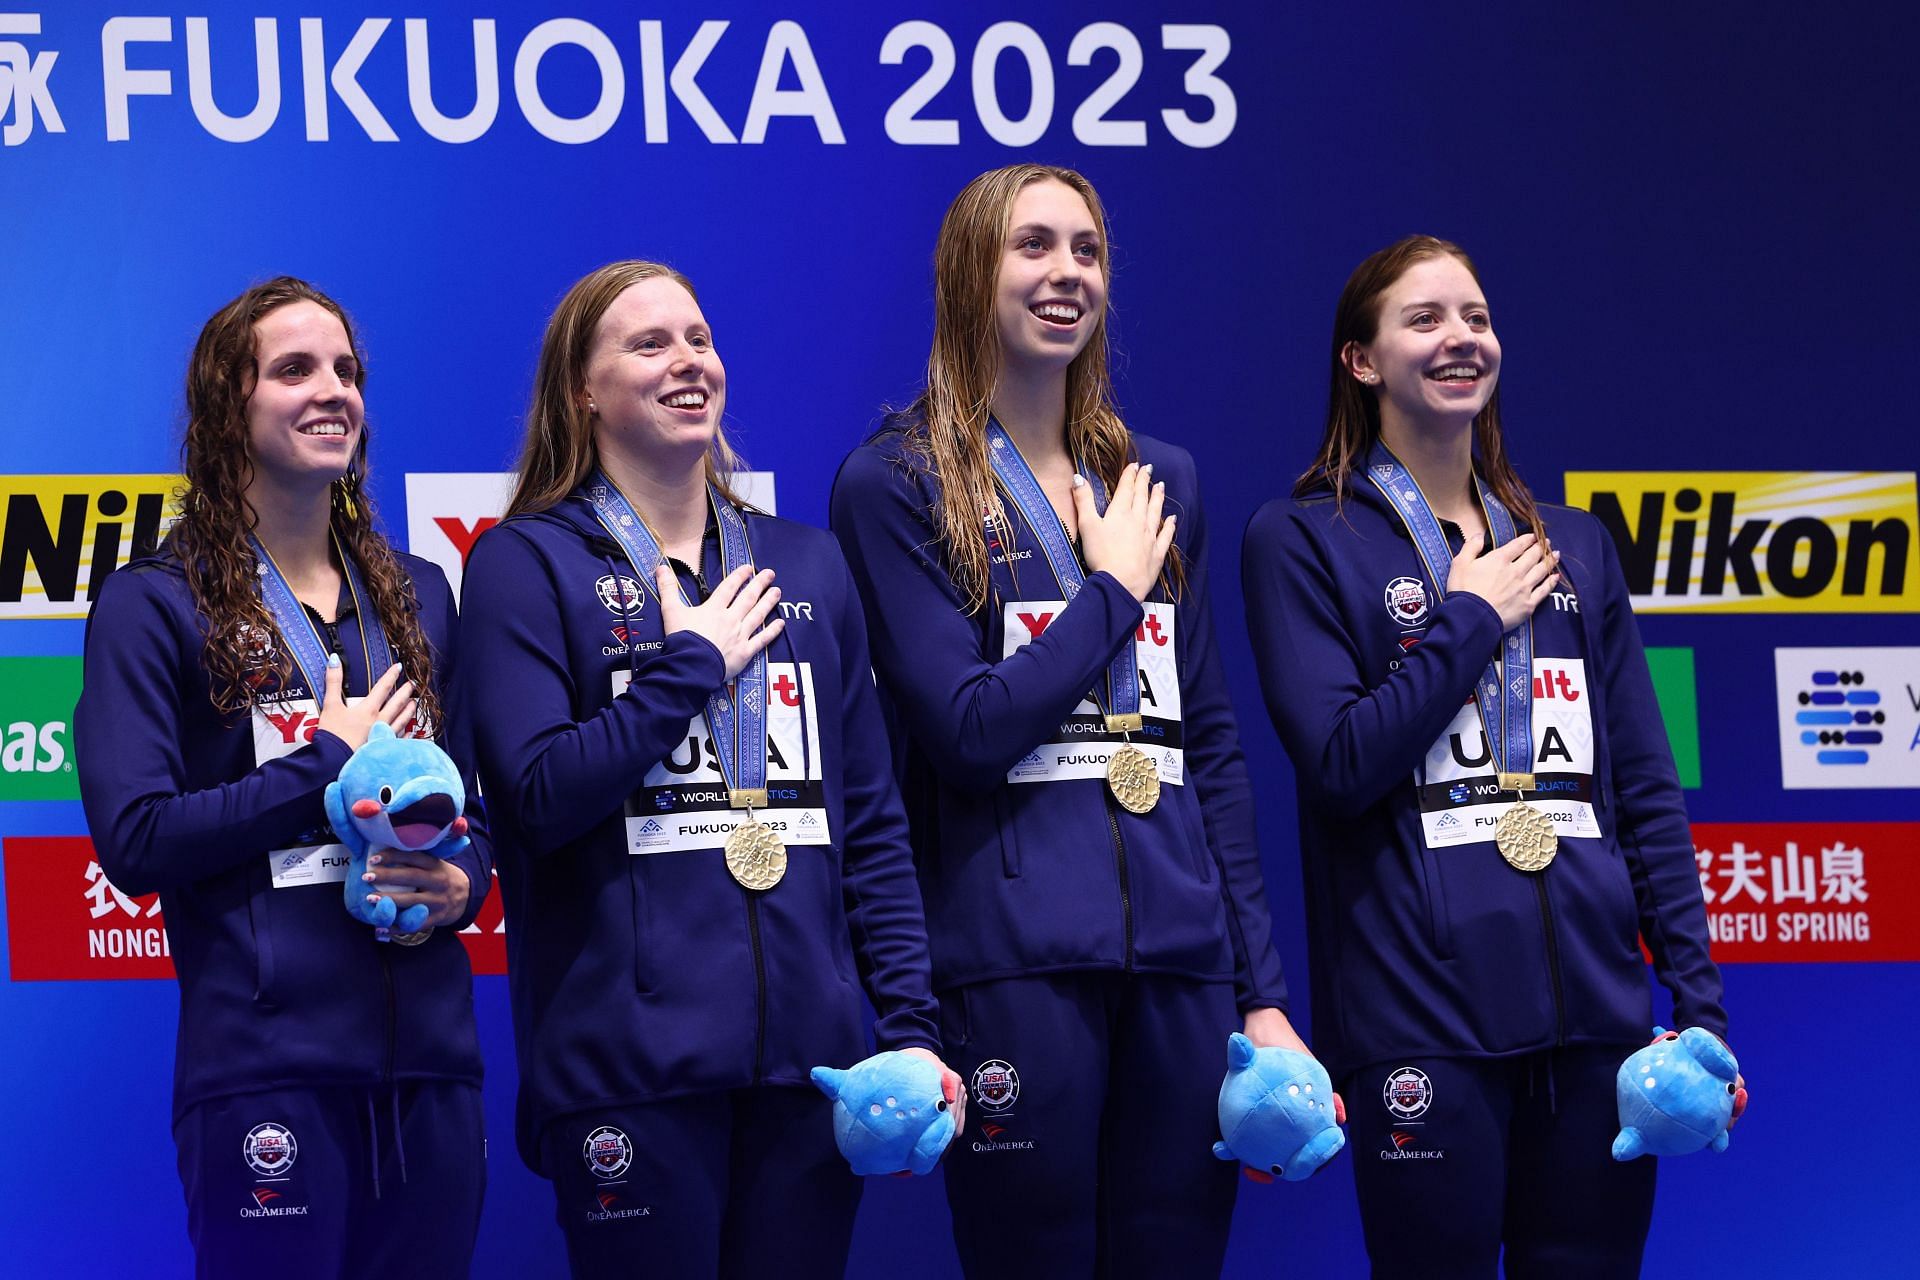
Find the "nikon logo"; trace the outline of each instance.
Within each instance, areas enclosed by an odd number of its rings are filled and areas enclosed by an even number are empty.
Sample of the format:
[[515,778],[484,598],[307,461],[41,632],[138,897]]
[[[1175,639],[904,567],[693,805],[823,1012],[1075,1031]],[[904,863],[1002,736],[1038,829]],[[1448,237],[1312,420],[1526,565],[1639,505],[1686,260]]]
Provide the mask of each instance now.
[[170,522],[170,498],[180,479],[169,475],[50,475],[0,477],[0,498],[5,502],[4,525],[0,527],[0,618],[84,618],[105,574],[132,558],[152,552]]
[[1920,573],[1913,565],[1920,526],[1915,473],[1823,472],[1569,472],[1566,477],[1567,503],[1590,511],[1606,527],[1616,546],[1637,612],[1920,612]]
[[81,688],[82,660],[77,657],[0,657],[0,800],[38,800],[77,799],[79,793],[74,769],[71,729],[73,711]]

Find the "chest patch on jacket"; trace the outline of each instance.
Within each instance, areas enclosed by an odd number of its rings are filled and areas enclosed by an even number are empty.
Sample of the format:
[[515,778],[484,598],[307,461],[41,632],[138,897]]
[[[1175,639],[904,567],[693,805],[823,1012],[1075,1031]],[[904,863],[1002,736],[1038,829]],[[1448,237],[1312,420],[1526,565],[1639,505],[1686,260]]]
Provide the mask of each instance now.
[[[729,806],[726,783],[705,716],[695,716],[682,739],[664,758],[650,767],[640,787],[627,798],[625,819],[629,853],[636,855],[718,849],[746,814]],[[769,662],[767,677],[768,808],[755,811],[756,820],[773,829],[786,846],[831,844],[822,778],[822,740],[819,732],[811,664]],[[628,670],[612,672],[613,693],[618,697],[631,682]],[[873,743],[866,748],[885,752],[885,743]]]
[[[1525,796],[1529,804],[1549,815],[1559,836],[1598,837],[1601,833],[1593,808],[1594,735],[1587,673],[1582,658],[1535,658],[1533,665],[1532,725],[1534,741],[1532,769],[1538,788]],[[1500,791],[1492,758],[1475,704],[1470,698],[1430,749],[1416,779],[1424,836],[1429,849],[1490,840],[1499,815],[1516,801],[1513,791]]]
[[[1163,784],[1184,785],[1181,700],[1175,627],[1177,610],[1173,604],[1150,602],[1133,640],[1139,674],[1142,727],[1130,740],[1153,760]],[[1007,773],[1010,784],[1106,778],[1109,759],[1126,738],[1106,730],[1102,711],[1090,690],[1056,731],[1053,740],[1039,744]],[[1066,606],[1065,600],[1009,601],[1003,609],[1003,659],[1038,639]],[[1100,679],[1101,702],[1107,699],[1104,672]]]

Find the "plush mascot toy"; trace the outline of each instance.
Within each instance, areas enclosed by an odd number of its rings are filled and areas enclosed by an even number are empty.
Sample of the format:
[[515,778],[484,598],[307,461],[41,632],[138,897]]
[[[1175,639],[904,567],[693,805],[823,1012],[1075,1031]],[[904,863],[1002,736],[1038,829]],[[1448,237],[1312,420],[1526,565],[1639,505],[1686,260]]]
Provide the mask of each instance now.
[[354,918],[374,926],[378,940],[419,933],[430,910],[419,902],[399,913],[390,897],[382,895],[377,903],[368,903],[364,875],[369,853],[382,848],[429,851],[446,860],[468,847],[464,786],[458,771],[444,751],[430,740],[398,737],[389,725],[374,723],[366,743],[354,752],[325,792],[325,807],[332,828],[352,857],[344,892],[346,909]]
[[1219,1095],[1218,1118],[1224,1140],[1213,1145],[1213,1154],[1221,1160],[1238,1160],[1248,1166],[1248,1175],[1264,1182],[1278,1176],[1288,1181],[1301,1181],[1318,1171],[1344,1147],[1345,1137],[1338,1125],[1334,1091],[1326,1070],[1311,1056],[1280,1047],[1256,1048],[1246,1036],[1236,1032],[1229,1036],[1229,1068]]
[[1737,1088],[1738,1062],[1721,1040],[1697,1026],[1678,1033],[1655,1028],[1655,1041],[1625,1059],[1615,1079],[1620,1131],[1612,1146],[1613,1159],[1624,1162],[1645,1154],[1672,1156],[1689,1154],[1710,1145],[1717,1153],[1729,1146],[1728,1129],[1742,1091]]
[[941,1067],[921,1057],[896,1050],[874,1055],[844,1071],[822,1066],[811,1069],[812,1082],[834,1102],[833,1115],[836,1143],[856,1176],[906,1172],[922,1176],[934,1168],[955,1134],[956,1124],[952,1106],[944,1091]]

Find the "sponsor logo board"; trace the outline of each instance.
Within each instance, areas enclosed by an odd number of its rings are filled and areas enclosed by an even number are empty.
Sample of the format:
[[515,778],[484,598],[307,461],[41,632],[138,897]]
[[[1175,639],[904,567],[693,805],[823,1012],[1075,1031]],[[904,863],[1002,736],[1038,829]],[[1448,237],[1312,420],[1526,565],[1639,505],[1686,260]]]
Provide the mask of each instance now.
[[[90,838],[70,836],[20,836],[0,841],[0,868],[4,873],[10,970],[13,981],[169,978],[175,973],[158,894],[129,895],[110,882],[98,862]],[[496,884],[474,924],[461,932],[475,974],[505,974],[504,910]],[[338,902],[337,889],[328,898]]]
[[1720,962],[1920,961],[1920,822],[1882,823],[1697,823],[1692,828],[1701,892],[1706,905],[1713,957]]
[[1701,787],[1701,762],[1694,651],[1685,647],[1648,647],[1645,651],[1656,696],[1682,788],[1695,789]]
[[1570,472],[1566,474],[1566,502],[1593,512],[1613,538],[1637,612],[1920,612],[1920,570],[1915,564],[1920,527],[1914,472]]
[[1848,648],[1780,648],[1775,650],[1776,694],[1780,740],[1782,786],[1787,789],[1863,788],[1920,788],[1920,647],[1856,647]]
[[72,714],[80,691],[82,663],[78,657],[0,657],[0,800],[73,800],[79,797],[72,745]]
[[173,475],[103,475],[0,476],[0,506],[5,508],[0,528],[0,618],[85,618],[104,577],[115,568],[154,550],[175,515],[171,497],[181,478]]

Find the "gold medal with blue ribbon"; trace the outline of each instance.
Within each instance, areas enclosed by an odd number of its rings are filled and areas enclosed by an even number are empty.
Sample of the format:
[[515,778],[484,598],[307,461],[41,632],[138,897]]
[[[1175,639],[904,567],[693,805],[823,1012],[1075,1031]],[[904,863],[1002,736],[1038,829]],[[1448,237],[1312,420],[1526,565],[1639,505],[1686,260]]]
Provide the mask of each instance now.
[[[1102,705],[1098,689],[1094,691],[1095,702],[1101,705],[1106,730],[1123,734],[1123,741],[1108,758],[1107,786],[1121,806],[1133,814],[1144,814],[1155,808],[1162,786],[1155,761],[1125,736],[1142,728],[1139,675],[1134,640],[1129,636],[1108,666],[1106,699]],[[1085,584],[1085,574],[1064,527],[1033,472],[1004,428],[990,417],[986,430],[990,463],[998,479],[1039,541],[1064,599],[1071,604]],[[1104,514],[1109,498],[1103,481],[1082,462],[1077,469],[1088,484],[1098,512]]]
[[[767,659],[764,649],[757,651],[731,686],[717,688],[706,700],[705,717],[732,808],[745,810],[745,818],[726,836],[724,855],[728,871],[739,884],[752,891],[768,891],[782,880],[787,864],[786,847],[772,828],[758,821],[753,810],[767,807]],[[596,470],[584,490],[599,521],[625,552],[644,590],[656,595],[655,570],[667,561],[659,542],[633,506],[604,473]],[[754,565],[744,517],[709,484],[707,497],[719,531],[723,575]],[[682,599],[691,605],[682,586]]]
[[[1534,789],[1532,727],[1532,618],[1503,636],[1500,652],[1475,683],[1474,697],[1500,790],[1514,792],[1517,800],[1496,819],[1494,837],[1497,850],[1509,864],[1526,873],[1544,870],[1557,854],[1557,836],[1550,816],[1525,802],[1525,794]],[[1382,442],[1376,441],[1369,455],[1367,477],[1393,507],[1407,526],[1429,584],[1440,599],[1446,595],[1448,568],[1453,558],[1445,533],[1414,478]],[[1475,472],[1474,487],[1496,546],[1505,544],[1517,536],[1512,514]]]

